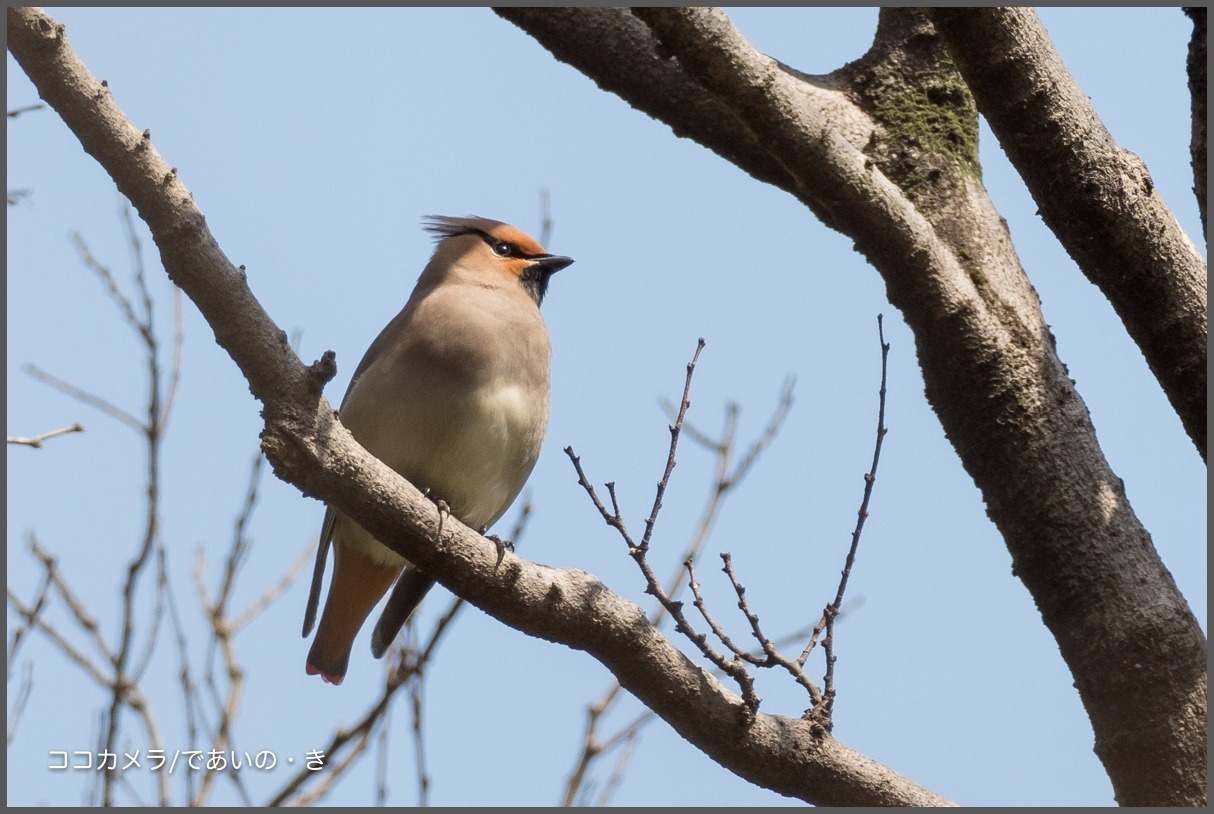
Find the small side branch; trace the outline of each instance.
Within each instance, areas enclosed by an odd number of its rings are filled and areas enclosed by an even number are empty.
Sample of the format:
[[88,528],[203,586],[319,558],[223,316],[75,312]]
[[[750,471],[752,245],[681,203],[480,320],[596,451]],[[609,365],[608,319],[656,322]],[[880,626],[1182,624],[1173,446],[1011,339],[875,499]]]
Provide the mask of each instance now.
[[723,569],[730,581],[738,598],[738,606],[749,623],[753,634],[765,656],[761,661],[756,659],[753,663],[761,667],[781,666],[808,692],[815,708],[823,703],[823,694],[804,672],[802,663],[796,660],[790,660],[781,655],[777,646],[761,630],[758,616],[751,611],[745,597],[745,589],[738,581],[733,570],[731,555],[724,552],[721,556],[724,564]]
[[7,436],[7,444],[30,446],[34,448],[40,448],[44,442],[52,438],[67,434],[79,432],[83,432],[84,428],[81,424],[77,423],[67,427],[55,430],[33,437],[21,437]]
[[612,511],[607,510],[584,474],[579,459],[569,446],[565,450],[571,459],[579,476],[579,483],[585,489],[606,523],[619,531],[628,546],[630,555],[642,572],[646,582],[646,592],[655,597],[666,612],[674,619],[676,631],[683,633],[716,668],[733,679],[738,685],[743,699],[752,714],[757,711],[761,700],[754,690],[754,682],[741,658],[728,659],[711,646],[706,635],[697,631],[683,612],[683,603],[674,599],[661,585],[647,558],[648,549],[666,488],[676,463],[676,452],[685,417],[690,405],[690,389],[696,365],[706,342],[700,337],[692,359],[688,364],[682,399],[674,422],[670,427],[671,441],[663,475],[657,486],[654,502],[645,524],[645,534],[637,545],[623,524],[613,483],[606,483],[612,502]]
[[658,514],[662,506],[662,500],[671,475],[676,463],[675,459],[679,438],[690,402],[689,398],[691,386],[696,364],[705,345],[705,340],[699,337],[693,359],[688,363],[683,393],[675,423],[669,427],[671,439],[667,461],[663,476],[657,487],[654,503],[649,516],[645,522],[645,531],[640,548],[642,552],[647,552]]
[[40,104],[32,104],[10,110],[6,112],[7,118],[11,119],[16,118],[25,113],[41,109],[43,109],[46,105]]

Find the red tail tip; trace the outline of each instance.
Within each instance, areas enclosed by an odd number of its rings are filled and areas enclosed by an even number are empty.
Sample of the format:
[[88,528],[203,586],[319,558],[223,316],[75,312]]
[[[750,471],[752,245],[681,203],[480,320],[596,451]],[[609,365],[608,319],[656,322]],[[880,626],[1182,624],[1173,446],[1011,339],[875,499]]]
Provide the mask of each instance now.
[[344,680],[344,675],[329,675],[324,673],[318,669],[309,661],[306,665],[306,675],[320,675],[324,682],[336,686],[340,686]]

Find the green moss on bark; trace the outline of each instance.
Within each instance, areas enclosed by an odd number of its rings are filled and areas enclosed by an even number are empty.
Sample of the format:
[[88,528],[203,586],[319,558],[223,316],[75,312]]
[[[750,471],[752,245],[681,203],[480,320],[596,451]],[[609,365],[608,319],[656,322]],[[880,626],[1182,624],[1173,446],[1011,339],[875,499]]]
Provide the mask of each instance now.
[[976,108],[967,88],[959,82],[933,81],[920,86],[913,80],[908,84],[903,80],[896,83],[909,90],[894,92],[875,101],[873,114],[889,131],[888,138],[894,143],[912,144],[925,153],[948,156],[968,177],[981,177],[978,155],[978,128]]

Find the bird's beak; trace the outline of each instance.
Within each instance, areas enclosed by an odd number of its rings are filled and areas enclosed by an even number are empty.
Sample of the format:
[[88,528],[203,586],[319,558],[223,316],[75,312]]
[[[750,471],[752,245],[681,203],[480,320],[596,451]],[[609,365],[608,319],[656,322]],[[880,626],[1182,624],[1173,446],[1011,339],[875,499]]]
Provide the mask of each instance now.
[[551,274],[565,268],[575,261],[569,257],[545,254],[531,258],[533,268],[538,268],[547,274]]

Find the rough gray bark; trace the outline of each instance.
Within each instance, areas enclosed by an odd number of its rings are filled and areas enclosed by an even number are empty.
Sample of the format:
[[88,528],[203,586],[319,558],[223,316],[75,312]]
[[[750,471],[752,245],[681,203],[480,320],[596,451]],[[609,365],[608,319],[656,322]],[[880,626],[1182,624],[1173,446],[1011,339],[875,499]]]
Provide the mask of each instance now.
[[1192,103],[1192,115],[1191,160],[1195,179],[1194,192],[1197,198],[1203,229],[1208,230],[1207,219],[1207,79],[1207,7],[1188,7],[1184,12],[1193,20],[1194,28],[1190,43],[1187,65]]
[[1026,183],[1042,217],[1090,281],[1104,293],[1143,354],[1202,457],[1206,457],[1207,266],[1166,205],[1140,158],[1115,144],[1084,93],[1066,69],[1034,11],[1028,8],[933,9],[932,17],[979,106],[1008,157]]
[[807,721],[747,712],[741,699],[688,659],[647,620],[643,611],[581,571],[551,568],[498,552],[491,542],[447,516],[440,538],[437,510],[415,488],[360,447],[337,421],[320,391],[333,372],[332,356],[305,367],[251,292],[243,273],[231,265],[209,232],[186,187],[143,134],[126,119],[108,92],[77,59],[59,25],[39,9],[7,9],[9,49],[45,99],[110,175],[148,224],[170,277],[194,301],[248,381],[252,393],[263,404],[262,448],[281,478],[338,507],[454,591],[499,620],[526,633],[591,653],[618,677],[622,685],[718,763],[750,781],[808,802],[831,805],[948,805],[948,801],[838,742],[820,727]]
[[[1096,747],[1123,805],[1193,805],[1205,802],[1206,644],[1201,629],[1126,499],[1121,482],[1104,459],[1086,408],[1058,357],[1034,290],[1020,266],[1005,227],[982,187],[977,159],[977,110],[968,86],[924,12],[886,8],[869,54],[827,76],[806,76],[760,54],[734,30],[722,12],[708,9],[500,9],[496,12],[523,28],[557,56],[634,105],[800,200],[830,226],[848,235],[884,278],[889,295],[914,332],[928,396],[964,465],[981,490],[1012,555],[1016,573],[1030,591],[1070,668],[1096,735]],[[1156,332],[1181,331],[1182,350],[1163,349],[1161,358],[1196,356],[1195,323],[1189,295],[1206,277],[1155,195],[1135,190],[1169,247],[1154,256],[1183,279],[1178,313],[1154,311],[1162,323],[1141,326],[1139,342],[1150,346]],[[1178,411],[1188,427],[1195,411],[1182,382]],[[1096,187],[1101,196],[1122,196],[1120,188]],[[670,91],[692,83],[686,102]],[[651,37],[642,36],[632,16],[649,26]],[[613,39],[604,28],[629,33]],[[1165,265],[1151,279],[1174,272]],[[635,76],[617,66],[638,66]],[[1145,169],[1131,173],[1145,184]]]

